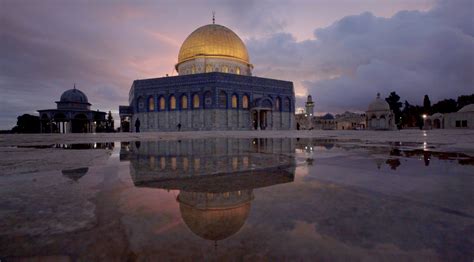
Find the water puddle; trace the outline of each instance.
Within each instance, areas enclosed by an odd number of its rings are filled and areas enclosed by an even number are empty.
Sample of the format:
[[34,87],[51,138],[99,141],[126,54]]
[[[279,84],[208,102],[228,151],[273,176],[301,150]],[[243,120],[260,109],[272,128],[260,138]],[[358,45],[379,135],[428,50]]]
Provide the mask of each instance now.
[[23,258],[53,260],[131,260],[290,260],[449,261],[471,260],[473,256],[474,236],[474,207],[472,203],[474,180],[473,157],[459,153],[436,152],[436,147],[422,144],[388,144],[379,146],[349,141],[306,139],[247,139],[214,138],[174,141],[142,141],[52,146],[57,149],[89,149],[100,148],[113,150],[106,164],[95,166],[80,166],[54,171],[30,173],[0,177],[0,259],[7,261]]

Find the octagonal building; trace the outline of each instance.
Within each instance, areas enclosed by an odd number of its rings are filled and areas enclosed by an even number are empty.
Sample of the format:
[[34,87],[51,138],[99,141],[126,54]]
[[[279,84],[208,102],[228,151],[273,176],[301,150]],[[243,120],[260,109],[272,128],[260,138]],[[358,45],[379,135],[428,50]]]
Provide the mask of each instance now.
[[156,131],[227,130],[286,130],[295,128],[294,110],[295,106],[294,86],[292,82],[252,76],[253,65],[251,64],[247,49],[240,37],[227,27],[213,23],[198,28],[187,37],[181,47],[178,56],[178,61],[175,67],[179,75],[175,76],[138,80],[133,81],[129,94],[129,105],[119,107],[122,130],[134,132],[143,131]]

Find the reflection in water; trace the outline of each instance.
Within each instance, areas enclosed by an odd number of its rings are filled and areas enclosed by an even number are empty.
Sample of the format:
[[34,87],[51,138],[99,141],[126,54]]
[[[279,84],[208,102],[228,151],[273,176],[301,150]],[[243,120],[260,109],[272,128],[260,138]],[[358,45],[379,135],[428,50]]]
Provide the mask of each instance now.
[[47,148],[68,149],[80,150],[91,149],[110,149],[110,150],[114,148],[114,143],[110,143],[104,142],[106,143],[84,143],[64,144],[60,144],[40,145],[34,145],[18,146],[18,148],[30,148],[41,149]]
[[225,239],[237,233],[243,226],[250,212],[254,189],[294,181],[295,162],[293,154],[295,148],[291,139],[218,139],[147,142],[142,142],[140,146],[131,147],[130,143],[122,143],[121,160],[130,160],[130,172],[135,185],[139,187],[147,187],[174,190],[180,190],[177,199],[183,221],[192,232],[203,239],[216,241]]
[[179,203],[181,215],[184,222],[193,233],[204,239],[215,241],[225,239],[237,233],[244,224],[250,211],[250,203],[253,198],[253,193],[251,189],[221,193],[195,192],[180,191],[177,200]]
[[[303,153],[307,155],[311,155],[320,151],[327,151],[334,150],[349,151],[363,148],[367,149],[369,154],[374,155],[381,155],[374,158],[375,165],[379,170],[385,164],[389,166],[391,170],[396,170],[403,163],[399,160],[402,158],[413,158],[423,160],[424,166],[429,166],[434,157],[440,160],[454,160],[463,165],[474,165],[474,157],[462,153],[450,152],[439,152],[433,151],[433,147],[426,146],[426,143],[389,143],[390,147],[367,145],[361,145],[359,141],[348,140],[343,143],[330,139],[315,139],[306,138],[302,139],[298,138],[295,143],[296,153]],[[306,161],[308,165],[313,165],[313,159],[308,157]],[[413,149],[413,147],[417,148],[419,149]],[[380,156],[385,156],[381,158]]]
[[63,170],[61,171],[64,176],[67,177],[76,182],[82,177],[87,174],[88,170],[87,166],[83,168],[71,169]]

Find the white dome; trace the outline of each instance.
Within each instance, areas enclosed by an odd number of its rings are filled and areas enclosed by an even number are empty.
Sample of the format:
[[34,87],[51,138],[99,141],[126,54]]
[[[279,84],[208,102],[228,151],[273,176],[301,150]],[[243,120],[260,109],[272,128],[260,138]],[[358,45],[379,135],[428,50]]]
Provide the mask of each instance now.
[[474,104],[471,104],[467,105],[460,109],[458,112],[474,112]]
[[388,103],[383,99],[380,98],[380,93],[378,93],[376,99],[374,100],[369,104],[368,111],[390,111],[390,107]]
[[436,113],[431,116],[432,119],[439,118],[443,116],[441,113]]

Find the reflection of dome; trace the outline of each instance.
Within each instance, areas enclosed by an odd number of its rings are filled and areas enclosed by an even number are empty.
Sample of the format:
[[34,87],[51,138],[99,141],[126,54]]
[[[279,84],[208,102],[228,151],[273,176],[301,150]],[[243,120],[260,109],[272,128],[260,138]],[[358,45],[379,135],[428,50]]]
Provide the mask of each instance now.
[[231,208],[211,209],[198,209],[186,204],[180,203],[180,209],[182,218],[191,231],[202,238],[215,241],[225,239],[237,233],[243,225],[244,225],[250,210],[250,201],[239,206]]
[[206,57],[204,56],[227,58],[238,60],[247,64],[249,64],[249,58],[247,50],[242,40],[231,30],[221,25],[213,24],[208,24],[197,29],[189,35],[183,43],[180,49],[178,59],[178,64],[197,57]]
[[201,192],[194,192],[180,191],[177,199],[179,203],[182,218],[190,230],[195,234],[204,239],[216,241],[225,239],[237,233],[245,223],[250,211],[250,203],[253,198],[252,190],[244,190],[240,191],[219,193]]
[[474,104],[471,104],[467,105],[460,109],[458,112],[474,112]]
[[390,107],[388,103],[383,99],[380,98],[380,93],[378,93],[376,99],[374,100],[369,104],[368,111],[390,111]]
[[61,95],[60,102],[65,103],[88,103],[88,99],[86,95],[81,91],[75,88],[66,91]]
[[83,168],[82,168],[63,170],[61,171],[63,175],[77,182],[80,178],[87,174],[88,170],[87,166]]

